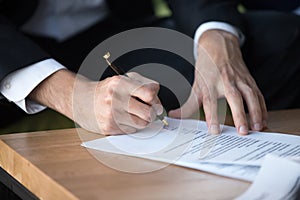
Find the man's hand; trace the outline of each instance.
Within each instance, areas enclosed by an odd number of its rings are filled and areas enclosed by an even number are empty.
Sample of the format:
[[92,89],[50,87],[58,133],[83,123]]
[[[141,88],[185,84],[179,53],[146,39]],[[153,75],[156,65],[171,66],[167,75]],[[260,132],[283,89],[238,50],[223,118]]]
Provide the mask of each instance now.
[[216,134],[220,132],[220,128],[217,113],[217,99],[220,98],[225,97],[230,107],[235,125],[239,134],[243,135],[247,134],[249,129],[243,103],[245,101],[249,110],[250,120],[250,125],[252,130],[259,131],[267,126],[267,111],[264,99],[254,80],[250,74],[242,58],[242,55],[239,46],[238,39],[233,35],[224,31],[218,30],[208,30],[200,37],[198,50],[197,61],[195,71],[195,79],[190,97],[184,105],[180,108],[169,112],[170,117],[185,118],[190,116],[199,109],[197,105],[202,105],[205,113],[207,125],[209,129],[210,133]]
[[128,73],[129,78],[124,76],[115,76],[99,82],[92,82],[81,76],[77,76],[69,71],[65,70],[60,70],[49,77],[44,81],[30,94],[30,98],[39,102],[63,114],[76,122],[83,128],[90,131],[100,133],[106,135],[111,135],[125,133],[132,133],[139,129],[142,129],[155,120],[157,114],[161,114],[163,110],[157,95],[159,88],[159,84],[136,73]]

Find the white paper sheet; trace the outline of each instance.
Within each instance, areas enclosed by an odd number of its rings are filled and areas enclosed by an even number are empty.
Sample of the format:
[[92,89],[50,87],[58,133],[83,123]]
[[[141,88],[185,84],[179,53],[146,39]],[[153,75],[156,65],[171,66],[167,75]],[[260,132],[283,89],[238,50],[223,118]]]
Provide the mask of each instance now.
[[205,122],[196,120],[180,120],[168,118],[169,127],[163,127],[160,121],[155,122],[149,127],[135,134],[116,136],[112,136],[83,143],[82,145],[88,148],[109,152],[156,160],[196,169],[202,170],[221,175],[240,179],[244,180],[253,181],[257,173],[265,155],[270,153],[278,155],[282,157],[291,156],[300,156],[300,136],[295,136],[282,134],[270,133],[254,132],[247,136],[238,136],[234,127],[224,126],[222,134],[218,136],[213,136],[208,134]]
[[258,174],[256,179],[247,191],[235,200],[258,200],[256,199],[263,200],[292,200],[296,199],[297,191],[300,186],[300,163],[291,160],[286,158],[280,158],[276,156],[271,155],[267,155]]

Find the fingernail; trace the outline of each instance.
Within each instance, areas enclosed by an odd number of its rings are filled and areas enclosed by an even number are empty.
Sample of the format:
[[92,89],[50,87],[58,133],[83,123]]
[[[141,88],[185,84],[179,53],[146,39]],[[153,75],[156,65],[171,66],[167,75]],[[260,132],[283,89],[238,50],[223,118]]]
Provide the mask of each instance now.
[[215,125],[211,125],[209,129],[209,133],[212,134],[219,134],[220,132],[220,127],[219,126],[214,124]]
[[248,128],[245,126],[240,126],[239,129],[239,133],[244,135],[248,133]]
[[259,131],[262,129],[262,125],[259,123],[255,123],[254,126],[254,130]]
[[155,111],[157,115],[161,115],[163,113],[163,109],[162,105],[158,104],[155,104],[152,106]]

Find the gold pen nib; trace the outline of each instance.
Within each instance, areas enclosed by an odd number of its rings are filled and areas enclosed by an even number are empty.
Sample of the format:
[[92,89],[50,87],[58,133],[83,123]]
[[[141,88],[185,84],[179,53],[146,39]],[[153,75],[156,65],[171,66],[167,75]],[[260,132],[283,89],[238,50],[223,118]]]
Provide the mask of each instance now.
[[163,122],[165,126],[169,126],[168,121],[167,123],[166,119],[162,119],[161,121]]

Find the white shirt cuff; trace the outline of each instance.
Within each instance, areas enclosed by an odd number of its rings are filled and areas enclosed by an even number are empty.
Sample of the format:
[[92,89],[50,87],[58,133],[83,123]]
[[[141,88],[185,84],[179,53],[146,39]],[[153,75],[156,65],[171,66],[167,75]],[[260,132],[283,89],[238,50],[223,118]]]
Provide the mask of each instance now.
[[26,98],[34,88],[50,75],[57,71],[61,69],[65,69],[66,68],[53,59],[48,59],[31,65],[25,68],[20,69],[11,73],[4,78],[0,83],[0,91],[4,97],[13,102],[27,113],[30,114],[36,113],[46,108],[46,107]]
[[209,30],[216,29],[226,31],[233,34],[234,35],[239,38],[240,47],[241,46],[242,46],[245,40],[245,37],[243,33],[237,28],[229,24],[224,22],[212,21],[211,22],[207,22],[200,25],[196,31],[194,37],[195,44],[194,45],[194,56],[196,60],[197,58],[198,43],[199,39],[204,32]]

